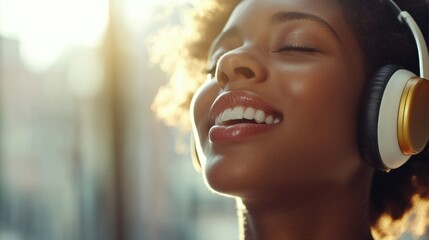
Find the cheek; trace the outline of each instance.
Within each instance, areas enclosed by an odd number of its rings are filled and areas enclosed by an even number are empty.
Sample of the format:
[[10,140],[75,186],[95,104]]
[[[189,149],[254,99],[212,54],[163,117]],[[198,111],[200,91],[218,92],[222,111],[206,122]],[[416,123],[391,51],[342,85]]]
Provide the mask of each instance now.
[[338,121],[344,118],[354,121],[357,114],[364,83],[363,76],[356,74],[356,71],[351,71],[349,64],[341,62],[334,58],[312,64],[302,65],[298,67],[292,66],[278,73],[277,79],[284,79],[278,82],[278,88],[283,90],[282,95],[288,96],[284,98],[286,108],[292,108],[294,113],[299,112],[309,115],[317,115],[323,119],[328,118],[334,121]]
[[[287,126],[286,132],[290,133],[292,139],[291,144],[298,154],[300,161],[304,164],[310,164],[321,170],[324,166],[328,166],[333,169],[341,169],[354,166],[359,163],[358,159],[359,155],[357,139],[357,124],[359,109],[359,103],[363,85],[363,80],[357,76],[349,76],[343,63],[331,61],[325,61],[323,65],[319,65],[309,66],[301,71],[289,72],[289,76],[291,80],[287,83],[283,83],[284,95],[289,95],[285,100],[285,118]],[[351,159],[355,163],[346,162]]]

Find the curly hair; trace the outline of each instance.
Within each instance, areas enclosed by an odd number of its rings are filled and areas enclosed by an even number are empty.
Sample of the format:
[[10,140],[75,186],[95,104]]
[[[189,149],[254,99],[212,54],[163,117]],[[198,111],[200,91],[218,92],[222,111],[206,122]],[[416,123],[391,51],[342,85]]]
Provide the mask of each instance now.
[[[221,31],[234,8],[241,0],[203,0],[193,7],[185,16],[183,27],[179,29],[173,28],[162,31],[152,39],[152,47],[151,51],[152,61],[156,63],[161,63],[161,66],[166,73],[170,74],[170,79],[169,83],[160,89],[151,108],[169,125],[177,126],[183,130],[188,131],[190,126],[189,119],[189,105],[193,95],[197,88],[202,84],[206,77],[207,69],[206,65],[209,49],[212,42]],[[174,44],[170,41],[174,38]]]
[[[186,30],[179,47],[179,56],[169,56],[170,61],[175,63],[169,67],[172,77],[169,84],[162,89],[155,100],[154,107],[162,118],[171,123],[178,119],[188,119],[189,102],[194,92],[205,78],[204,73],[205,63],[208,57],[210,44],[222,29],[232,11],[241,0],[206,0],[200,6],[196,6],[185,25]],[[423,152],[413,157],[403,166],[388,173],[377,170],[374,175],[372,184],[370,202],[370,215],[374,237],[385,239],[395,239],[406,230],[411,230],[418,235],[423,234],[429,221],[429,146]],[[355,32],[362,49],[366,65],[366,75],[368,80],[378,67],[388,64],[398,64],[416,73],[419,69],[416,47],[413,38],[406,27],[402,26],[392,11],[380,0],[338,0],[345,11],[348,22]],[[412,15],[420,27],[427,41],[429,37],[429,2],[425,0],[396,0],[397,4]],[[194,84],[189,88],[190,79]],[[197,33],[190,37],[189,32]],[[188,120],[181,122],[183,127]],[[164,100],[165,96],[169,96],[168,100]],[[179,39],[177,34],[174,39]]]

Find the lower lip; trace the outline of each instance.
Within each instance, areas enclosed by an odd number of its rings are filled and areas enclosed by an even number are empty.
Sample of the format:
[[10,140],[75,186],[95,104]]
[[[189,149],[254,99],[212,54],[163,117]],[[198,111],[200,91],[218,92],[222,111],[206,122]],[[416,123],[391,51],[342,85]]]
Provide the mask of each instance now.
[[214,143],[230,142],[241,141],[253,136],[260,134],[275,128],[279,124],[260,124],[244,123],[242,124],[237,124],[229,126],[224,126],[216,125],[212,127],[209,132],[209,136],[210,140]]

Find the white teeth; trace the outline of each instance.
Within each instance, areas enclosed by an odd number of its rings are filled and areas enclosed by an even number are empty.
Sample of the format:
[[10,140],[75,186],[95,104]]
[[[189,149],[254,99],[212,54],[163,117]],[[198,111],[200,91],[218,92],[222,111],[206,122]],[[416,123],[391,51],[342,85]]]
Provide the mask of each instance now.
[[222,115],[220,115],[216,117],[215,122],[216,125],[220,125],[222,122],[222,118],[221,120]]
[[256,109],[250,107],[246,108],[246,109],[244,113],[244,118],[250,120],[254,119],[255,114],[255,110]]
[[273,116],[271,115],[267,116],[265,119],[265,123],[268,124],[272,124],[274,120]]
[[265,114],[262,110],[258,110],[255,112],[255,116],[254,118],[257,123],[261,123],[265,121]]
[[224,122],[231,120],[231,114],[232,110],[233,109],[229,108],[227,109],[223,112],[221,120]]
[[234,120],[243,119],[244,115],[244,107],[238,106],[236,107],[234,107],[231,113],[231,120]]
[[216,117],[215,122],[216,125],[220,125],[225,122],[232,120],[241,120],[239,119],[253,120],[257,123],[274,124],[276,124],[280,122],[280,118],[274,118],[274,116],[272,115],[267,115],[264,111],[250,107],[245,108],[241,106],[237,106],[233,108],[229,108],[225,110]]

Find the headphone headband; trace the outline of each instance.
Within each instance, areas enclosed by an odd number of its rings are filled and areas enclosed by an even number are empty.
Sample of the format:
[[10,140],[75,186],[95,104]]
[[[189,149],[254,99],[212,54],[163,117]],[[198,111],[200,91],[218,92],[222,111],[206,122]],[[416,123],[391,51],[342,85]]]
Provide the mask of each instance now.
[[402,11],[396,3],[392,0],[387,0],[386,2],[391,9],[397,14],[395,15],[400,15],[400,14]]
[[422,78],[429,79],[429,55],[427,46],[423,35],[420,29],[415,21],[408,12],[400,9],[396,3],[392,0],[386,0],[388,5],[397,15],[398,19],[401,23],[405,23],[412,33],[414,37],[416,44],[418,52],[419,62],[420,77]]

